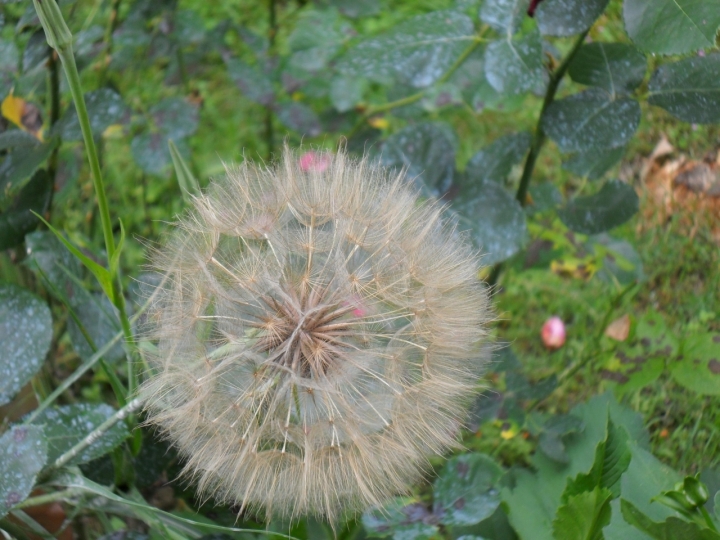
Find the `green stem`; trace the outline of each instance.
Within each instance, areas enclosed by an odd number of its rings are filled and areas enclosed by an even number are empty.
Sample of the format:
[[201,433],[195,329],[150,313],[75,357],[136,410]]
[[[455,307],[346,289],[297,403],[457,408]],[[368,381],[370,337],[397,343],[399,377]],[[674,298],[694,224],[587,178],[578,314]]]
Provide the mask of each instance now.
[[69,489],[49,493],[26,499],[12,507],[13,510],[33,507],[64,500],[80,493],[82,493],[75,488],[67,488]]
[[[57,51],[66,75],[80,124],[95,190],[108,260],[108,268],[115,255],[116,249],[106,192],[102,176],[99,159],[84,98],[83,92],[72,48],[72,35],[64,20],[55,0],[32,0],[46,34],[48,44]],[[132,347],[133,341],[132,330],[127,315],[121,280],[119,275],[113,275],[113,295],[111,299],[118,310],[122,329],[128,347]],[[133,359],[134,355],[132,351],[128,356],[128,392],[133,393],[137,386]]]
[[566,73],[570,63],[577,52],[582,45],[589,31],[589,28],[577,38],[570,51],[555,71],[551,74],[540,114],[538,118],[530,149],[525,162],[519,186],[516,194],[516,198],[521,205],[525,206],[527,202],[527,193],[536,162],[542,148],[546,140],[546,136],[542,127],[542,119],[546,110],[553,101],[559,85],[561,81]]

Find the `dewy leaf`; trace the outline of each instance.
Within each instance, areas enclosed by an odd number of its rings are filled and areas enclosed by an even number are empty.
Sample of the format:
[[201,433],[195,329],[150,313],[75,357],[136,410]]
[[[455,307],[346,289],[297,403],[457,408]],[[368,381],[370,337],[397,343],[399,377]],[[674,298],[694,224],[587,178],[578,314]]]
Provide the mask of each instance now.
[[501,93],[518,94],[535,88],[543,83],[544,69],[542,62],[542,48],[538,31],[533,31],[526,36],[494,41],[487,46],[485,54],[485,73],[488,81],[494,89]]
[[168,139],[177,140],[191,135],[197,130],[198,124],[198,107],[183,99],[179,98],[165,98],[150,109],[151,114],[157,127],[166,135]]
[[675,359],[670,361],[670,368],[673,378],[679,383],[694,392],[701,395],[720,395],[720,332],[710,333],[692,334],[687,337],[682,347],[681,354]]
[[642,83],[647,69],[647,61],[645,56],[633,46],[620,43],[604,43],[596,42],[583,45],[578,51],[570,63],[568,72],[572,80],[581,84],[602,88],[608,92],[612,97],[634,90]]
[[540,32],[544,35],[566,37],[581,33],[590,28],[594,22],[603,12],[610,0],[545,0],[539,4],[535,14]]
[[562,152],[573,152],[622,147],[632,138],[639,124],[641,113],[639,104],[634,100],[626,98],[612,99],[604,90],[592,88],[552,103],[546,110],[541,121],[542,128],[557,144]]
[[455,162],[455,142],[452,130],[446,124],[432,123],[424,123],[409,126],[390,136],[383,145],[381,159],[384,166],[398,169],[407,168],[407,177],[416,183],[426,195],[440,196],[449,188],[453,178]]
[[526,14],[531,0],[486,0],[482,5],[480,11],[480,16],[481,20],[489,25],[499,32],[506,33],[512,35],[517,31]]
[[600,178],[621,159],[627,149],[624,145],[620,147],[601,150],[592,150],[575,153],[562,163],[562,168],[567,170],[578,176],[587,178],[591,180],[595,180]]
[[333,105],[338,112],[345,112],[351,110],[355,105],[361,101],[366,85],[365,80],[357,77],[339,75],[333,79],[330,88],[330,98]]
[[225,61],[230,78],[233,80],[245,97],[254,102],[266,106],[272,104],[275,100],[275,92],[271,80],[257,67],[251,66],[240,60],[234,58],[230,58]]
[[5,157],[0,167],[0,208],[8,204],[8,199],[15,196],[49,157],[58,142],[56,138],[54,138],[44,144],[30,147],[19,147]]
[[322,130],[320,120],[315,111],[305,104],[292,101],[277,104],[275,109],[277,114],[278,120],[287,127],[301,135],[312,137],[319,136]]
[[[120,123],[128,112],[127,107],[119,94],[110,88],[102,88],[85,94],[86,105],[92,132],[95,137],[101,136],[110,125]],[[71,105],[65,113],[59,123],[59,127],[62,139],[68,141],[77,141],[82,140],[82,134],[77,114],[74,105]]]
[[433,516],[425,505],[415,499],[407,497],[397,497],[389,501],[380,508],[373,508],[365,512],[362,517],[362,523],[366,531],[374,537],[413,540],[431,540],[438,532],[437,527],[427,522]]
[[627,32],[630,37],[641,50],[651,53],[668,54],[683,54],[703,48],[714,48],[718,29],[720,25],[720,10],[715,0],[624,0],[624,19]]
[[13,426],[0,437],[0,518],[4,517],[13,506],[26,499],[30,494],[35,483],[36,476],[46,463],[47,455],[47,443],[44,437],[42,428],[35,426]]
[[9,207],[0,213],[0,251],[13,247],[21,243],[27,233],[31,231],[38,225],[39,220],[33,213],[43,214],[49,207],[53,191],[53,182],[46,170],[42,169],[37,171],[16,197],[12,201]]
[[474,196],[467,200],[460,199],[453,203],[452,208],[459,223],[459,230],[469,230],[473,242],[483,250],[483,264],[490,265],[505,260],[519,251],[524,244],[527,233],[526,216],[517,200],[500,185],[493,183],[484,183]]
[[454,457],[447,462],[433,487],[434,512],[440,519],[441,523],[452,526],[476,524],[492,515],[500,503],[500,497],[498,482],[503,473],[502,468],[487,455],[475,453],[469,453]]
[[598,487],[590,491],[584,492],[569,498],[566,504],[560,507],[553,522],[554,540],[600,540],[604,538],[602,530],[610,522],[611,516],[610,500],[612,495],[608,489]]
[[650,80],[648,102],[665,109],[680,119],[688,122],[699,123],[720,123],[720,53],[713,53],[703,57],[693,57],[660,66],[653,74]]
[[42,365],[50,346],[53,332],[50,310],[44,302],[32,293],[14,284],[0,283],[0,341],[4,350],[0,356],[0,406],[9,403],[17,392],[32,378]]
[[[91,432],[116,412],[111,406],[104,404],[77,403],[54,408],[48,408],[41,412],[33,421],[34,425],[43,426],[44,434],[48,444],[48,462],[52,463],[59,457],[83,439]],[[90,461],[111,451],[130,435],[124,422],[118,422],[104,433],[99,439],[67,464],[76,465]]]
[[402,82],[417,88],[424,88],[437,81],[452,65],[474,39],[474,29],[472,20],[467,16],[456,11],[444,10],[416,16],[400,24],[385,34],[364,41],[348,51],[338,64],[338,69],[347,74],[359,75],[376,80],[395,76]]
[[605,183],[599,192],[593,195],[576,198],[563,208],[558,211],[559,216],[564,224],[571,230],[585,234],[595,234],[606,231],[622,224],[628,220],[639,210],[639,199],[633,188],[627,184],[618,180],[612,180]]
[[531,139],[529,132],[520,132],[502,136],[479,151],[470,159],[465,170],[465,176],[470,188],[476,183],[487,181],[501,182],[506,179],[512,167],[520,162],[529,150]]

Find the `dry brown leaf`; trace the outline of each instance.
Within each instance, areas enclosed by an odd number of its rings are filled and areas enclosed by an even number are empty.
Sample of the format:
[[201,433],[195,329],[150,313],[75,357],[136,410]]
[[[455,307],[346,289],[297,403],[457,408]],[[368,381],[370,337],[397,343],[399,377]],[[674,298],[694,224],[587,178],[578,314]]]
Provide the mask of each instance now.
[[628,338],[630,327],[630,318],[628,314],[626,314],[611,322],[605,330],[605,335],[616,341],[624,341]]

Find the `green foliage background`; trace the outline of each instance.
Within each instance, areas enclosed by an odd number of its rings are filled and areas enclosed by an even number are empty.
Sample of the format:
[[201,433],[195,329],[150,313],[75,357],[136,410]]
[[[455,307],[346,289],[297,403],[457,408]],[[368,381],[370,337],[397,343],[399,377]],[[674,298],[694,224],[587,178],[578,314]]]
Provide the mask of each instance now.
[[[251,538],[259,537],[436,539],[720,539],[720,413],[720,255],[709,231],[701,228],[688,238],[678,218],[653,228],[640,215],[638,156],[647,155],[663,133],[682,151],[699,157],[720,147],[720,54],[717,49],[720,14],[716,0],[607,0],[307,1],[87,0],[59,3],[72,37],[48,41],[35,9],[55,2],[0,2],[0,250],[0,416],[0,528],[19,539],[44,534],[42,516],[25,511],[42,503],[63,501],[67,527],[85,538]],[[194,191],[224,173],[223,161],[272,159],[284,141],[306,149],[343,147],[407,172],[422,194],[447,200],[447,214],[483,251],[499,312],[494,336],[502,343],[468,419],[464,452],[433,462],[436,472],[412,492],[335,529],[314,521],[261,524],[237,515],[232,508],[199,506],[191,486],[172,484],[173,502],[160,509],[156,496],[180,469],[176,455],[139,424],[134,397],[143,352],[132,337],[151,283],[144,281],[145,243],[157,241]],[[552,353],[540,343],[540,326],[551,314],[563,318],[569,334],[563,347]],[[628,314],[629,337],[620,343],[604,335],[608,323]],[[72,100],[68,56],[76,61],[85,105]],[[88,167],[85,135],[96,142],[100,177]]]

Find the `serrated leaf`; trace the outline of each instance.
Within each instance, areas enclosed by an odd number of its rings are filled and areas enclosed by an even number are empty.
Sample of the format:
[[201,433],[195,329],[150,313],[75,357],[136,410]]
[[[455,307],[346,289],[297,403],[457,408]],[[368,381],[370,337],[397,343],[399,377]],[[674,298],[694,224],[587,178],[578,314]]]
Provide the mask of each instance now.
[[491,42],[487,47],[485,53],[485,74],[488,81],[493,88],[500,93],[513,94],[522,93],[540,86],[543,82],[545,72],[542,62],[542,48],[539,34],[536,30],[527,35]]
[[675,116],[684,121],[696,123],[720,123],[720,53],[713,53],[703,57],[686,58],[677,62],[662,65],[653,74],[649,83],[648,103],[665,109]]
[[0,437],[0,518],[4,517],[13,506],[27,498],[31,493],[37,475],[46,463],[47,455],[47,444],[44,437],[42,428],[35,426],[13,426]]
[[717,32],[720,25],[720,11],[715,0],[624,0],[623,13],[626,31],[630,37],[640,49],[646,52],[664,54],[681,54],[691,52],[701,48],[714,48]]
[[[89,92],[84,95],[92,132],[95,137],[101,136],[109,126],[120,123],[128,112],[128,108],[119,94],[110,88],[103,88]],[[67,110],[60,121],[58,126],[62,139],[66,141],[82,141],[82,133],[75,108],[72,104]]]
[[621,506],[622,515],[627,522],[656,540],[720,540],[720,534],[707,528],[701,528],[698,524],[680,519],[674,516],[669,517],[663,522],[655,522],[645,514],[638,509],[635,505],[625,499],[621,499]]
[[512,35],[517,31],[523,19],[526,15],[528,8],[530,4],[530,0],[486,0],[482,5],[480,9],[480,16],[481,20],[489,25],[499,32],[506,33]]
[[569,171],[578,176],[587,178],[591,180],[599,179],[621,159],[627,150],[624,146],[615,148],[596,150],[598,149],[575,153],[562,163],[562,168]]
[[422,123],[409,126],[391,136],[383,143],[381,161],[387,167],[399,170],[406,168],[408,178],[416,183],[421,189],[425,195],[440,196],[449,188],[453,179],[455,163],[455,144],[452,131],[447,125],[435,123]]
[[531,136],[527,131],[503,136],[479,151],[470,159],[465,170],[465,177],[469,189],[474,184],[486,181],[504,182],[513,166],[521,162],[530,148]]
[[150,113],[156,126],[168,139],[177,140],[191,135],[197,130],[198,124],[198,107],[180,98],[165,98],[150,109]]
[[545,0],[539,4],[535,14],[540,32],[544,35],[567,37],[583,32],[591,27],[596,20],[604,11],[610,0]]
[[484,454],[470,453],[454,457],[448,461],[433,486],[434,512],[440,519],[441,523],[451,526],[462,526],[476,524],[492,515],[500,504],[500,496],[498,482],[503,473],[502,468],[493,460]]
[[546,110],[541,121],[542,128],[557,144],[562,152],[573,152],[622,147],[631,139],[638,127],[641,113],[639,104],[634,100],[627,98],[613,99],[601,89],[592,88],[552,103]]
[[[48,445],[48,462],[51,463],[82,440],[91,432],[116,412],[110,405],[103,404],[77,403],[54,408],[47,408],[34,418],[33,425],[42,426]],[[76,465],[93,460],[111,451],[130,435],[126,426],[123,422],[119,422],[110,428],[95,442],[68,463],[68,465]]]
[[343,73],[362,76],[376,80],[383,78],[396,77],[402,82],[417,88],[424,88],[437,81],[451,66],[472,41],[474,34],[472,19],[456,11],[446,10],[433,12],[414,17],[398,25],[385,34],[364,41],[348,51],[338,63],[337,68]]
[[225,61],[230,78],[233,80],[245,97],[258,104],[266,106],[272,104],[275,100],[275,92],[271,81],[261,70],[242,61],[234,58],[230,58]]
[[51,343],[53,331],[50,310],[42,300],[27,290],[13,284],[0,283],[0,341],[3,345],[3,351],[0,357],[0,406],[9,403],[15,395],[35,374],[43,364]]
[[471,238],[476,245],[482,250],[484,264],[491,265],[507,259],[519,251],[525,242],[527,231],[526,216],[517,200],[500,185],[493,183],[484,183],[474,196],[466,200],[460,199],[453,203],[452,208],[459,223],[459,230],[469,230]]
[[373,508],[366,511],[362,517],[362,523],[366,531],[376,537],[384,538],[390,536],[394,539],[409,540],[430,540],[438,531],[437,527],[426,522],[431,515],[427,507],[415,499],[407,497],[397,497],[384,504],[382,508]]
[[670,370],[673,377],[677,382],[694,392],[701,395],[720,395],[720,332],[710,333],[691,334],[684,341],[680,356],[670,361]]
[[575,198],[563,208],[558,210],[558,214],[564,224],[571,230],[585,234],[595,234],[609,230],[626,222],[639,210],[639,199],[634,189],[627,184],[618,180],[612,180],[605,183],[597,194]]
[[7,207],[10,198],[18,194],[33,175],[49,157],[58,142],[55,137],[42,145],[19,147],[5,157],[0,167],[0,207]]
[[596,42],[583,45],[573,58],[569,66],[568,73],[573,81],[586,85],[602,88],[614,97],[618,94],[628,93],[638,87],[643,81],[647,67],[647,58],[633,46],[620,43],[604,43]]
[[305,104],[292,101],[277,104],[275,108],[278,120],[284,125],[301,135],[305,135],[309,137],[315,137],[321,134],[322,129],[320,120],[315,111]]
[[612,496],[609,490],[602,488],[596,488],[591,491],[584,492],[570,497],[565,505],[560,507],[553,522],[554,540],[604,540],[602,529],[611,521],[611,509],[609,503]]
[[0,213],[0,251],[16,246],[22,242],[26,234],[33,230],[40,222],[33,213],[44,213],[49,207],[53,191],[53,181],[45,170],[41,169],[35,173],[31,179],[14,198],[7,209]]

